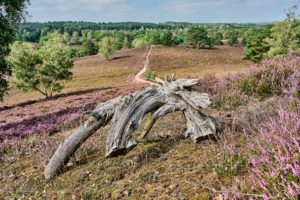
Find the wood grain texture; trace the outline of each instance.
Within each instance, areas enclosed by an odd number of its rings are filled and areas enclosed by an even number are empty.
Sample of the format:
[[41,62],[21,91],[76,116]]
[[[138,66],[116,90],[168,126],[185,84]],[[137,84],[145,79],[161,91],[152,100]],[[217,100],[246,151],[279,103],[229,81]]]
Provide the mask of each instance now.
[[208,94],[194,92],[190,89],[199,82],[197,79],[178,79],[180,80],[169,82],[164,82],[158,87],[150,87],[126,96],[117,98],[101,104],[94,110],[91,117],[67,139],[61,144],[49,162],[44,172],[45,179],[49,180],[53,178],[80,146],[85,141],[95,132],[100,128],[106,125],[111,121],[111,126],[107,134],[106,147],[106,156],[108,157],[117,155],[126,152],[138,144],[133,138],[133,134],[139,127],[143,119],[148,113],[152,113],[150,122],[139,138],[145,137],[153,126],[157,119],[173,112],[182,111],[186,119],[187,126],[186,137],[191,137],[194,142],[198,142],[202,138],[207,136],[216,134],[216,127],[212,118],[201,112],[201,108],[207,108],[211,103]]

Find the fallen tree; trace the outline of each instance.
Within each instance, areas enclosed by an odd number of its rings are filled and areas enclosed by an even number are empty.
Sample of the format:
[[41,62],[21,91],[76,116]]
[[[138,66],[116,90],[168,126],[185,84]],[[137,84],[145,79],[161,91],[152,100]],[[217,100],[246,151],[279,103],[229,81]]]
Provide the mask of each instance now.
[[80,146],[85,141],[95,132],[102,127],[106,125],[111,121],[111,127],[107,135],[106,146],[106,156],[110,157],[129,150],[138,144],[133,138],[133,134],[139,127],[145,114],[151,113],[151,117],[138,139],[143,139],[149,132],[157,119],[173,112],[182,111],[186,119],[187,129],[185,133],[186,137],[190,136],[195,143],[205,137],[216,134],[215,119],[206,115],[199,110],[202,108],[206,108],[211,104],[208,94],[192,92],[190,88],[198,83],[198,79],[178,79],[180,80],[169,82],[160,82],[161,86],[148,88],[123,97],[119,97],[98,105],[96,109],[92,112],[92,116],[68,138],[60,145],[50,160],[44,172],[44,176],[46,180],[52,179]]

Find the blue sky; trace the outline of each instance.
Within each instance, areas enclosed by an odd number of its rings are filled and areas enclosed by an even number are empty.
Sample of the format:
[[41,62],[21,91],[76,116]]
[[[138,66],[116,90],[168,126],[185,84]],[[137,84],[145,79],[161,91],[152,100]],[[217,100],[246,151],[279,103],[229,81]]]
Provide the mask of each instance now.
[[294,5],[298,5],[298,14],[300,10],[300,0],[31,0],[31,4],[28,8],[29,16],[27,20],[37,22],[69,20],[67,21],[82,21],[105,22],[119,22],[124,21],[147,22],[180,21],[191,22],[266,22],[282,20],[285,17],[284,10]]

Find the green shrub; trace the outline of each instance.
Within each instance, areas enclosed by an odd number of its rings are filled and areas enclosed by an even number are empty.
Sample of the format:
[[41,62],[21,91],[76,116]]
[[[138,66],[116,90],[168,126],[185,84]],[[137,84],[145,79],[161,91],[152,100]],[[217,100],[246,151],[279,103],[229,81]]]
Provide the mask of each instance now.
[[135,48],[142,48],[147,46],[147,44],[145,40],[141,39],[135,39],[135,41],[134,39],[132,43],[134,47]]
[[155,71],[146,71],[144,75],[145,77],[146,78],[152,80],[156,80],[154,79],[158,76],[157,75]]
[[75,48],[70,50],[70,54],[71,58],[78,58],[86,56],[86,53],[84,49],[80,48]]
[[245,94],[250,96],[254,96],[260,100],[264,99],[273,95],[281,95],[282,93],[282,83],[288,73],[283,71],[279,72],[276,74],[270,72],[270,70],[263,70],[255,73],[239,81],[237,85],[238,89]]
[[238,89],[242,92],[247,95],[253,95],[254,91],[254,88],[255,84],[251,78],[245,78],[241,80],[240,80],[237,85]]
[[230,110],[236,108],[245,104],[246,102],[238,96],[233,96],[227,95],[229,96],[223,95],[220,98],[214,101],[213,108],[219,109],[223,109]]
[[149,171],[144,171],[140,172],[140,174],[138,175],[138,179],[142,182],[146,182],[150,181],[153,175],[153,172]]
[[32,136],[28,136],[26,139],[28,143],[32,144],[30,145],[35,145],[36,143],[36,138]]
[[244,169],[248,167],[249,166],[249,162],[241,155],[237,153],[232,154],[232,153],[228,151],[229,152],[224,152],[220,153],[223,154],[215,159],[209,161],[206,167],[210,172],[217,172],[217,174],[222,176],[225,177],[230,177],[238,175],[242,173]]

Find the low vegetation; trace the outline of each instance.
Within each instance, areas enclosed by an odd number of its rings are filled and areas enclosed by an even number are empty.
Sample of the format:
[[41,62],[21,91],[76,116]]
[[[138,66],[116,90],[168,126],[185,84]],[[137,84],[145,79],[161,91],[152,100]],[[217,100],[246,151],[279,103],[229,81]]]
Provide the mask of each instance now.
[[255,69],[246,77],[240,80],[237,86],[244,94],[249,95],[255,96],[259,99],[264,99],[276,95],[278,96],[288,94],[299,98],[299,89],[298,91],[299,83],[299,75],[295,71],[299,66],[299,59],[292,57],[286,57],[284,58],[269,58],[263,61],[259,64],[257,66],[260,70]]
[[243,60],[243,51],[242,47],[218,46],[213,49],[214,50],[208,49],[196,49],[184,47],[156,47],[150,57],[149,70],[155,71],[160,78],[164,78],[171,74],[175,74],[177,78],[184,78],[188,77],[192,78],[201,77],[208,74],[214,74],[218,76],[222,76],[229,73],[242,71],[248,68],[251,64],[251,62]]
[[[126,86],[131,84],[131,80],[134,78],[134,74],[138,73],[143,64],[144,57],[147,51],[146,47],[139,49],[126,49],[119,51],[112,55],[109,62],[102,58],[98,55],[91,56],[83,58],[79,58],[74,60],[74,65],[71,71],[73,75],[71,80],[65,82],[64,87],[60,94],[56,94],[56,96],[66,95],[70,94],[83,93],[94,90],[98,90],[108,88],[114,88],[119,87]],[[4,99],[4,102],[0,103],[0,106],[8,106],[8,107],[16,105],[21,104],[28,101],[36,101],[44,97],[39,92],[32,90],[24,91],[17,89],[13,84],[11,88],[8,92]],[[12,76],[11,81],[16,81]]]
[[[162,23],[131,23],[50,22],[44,23],[22,23],[16,31],[15,27],[22,19],[23,13],[28,1],[16,0],[13,5],[7,1],[0,4],[4,14],[0,20],[4,28],[0,34],[1,53],[0,58],[0,100],[4,99],[0,106],[0,199],[176,199],[265,199],[299,199],[300,189],[300,99],[300,22],[297,17],[295,7],[288,10],[286,20],[272,24],[228,24],[216,23],[206,24],[170,22]],[[105,134],[110,125],[101,129],[86,142],[65,165],[59,177],[47,183],[42,177],[43,170],[60,143],[77,127],[84,122],[98,103],[129,94],[148,86],[136,81],[135,76],[144,66],[146,58],[148,67],[143,77],[153,82],[158,77],[162,79],[175,78],[199,78],[199,84],[193,88],[198,92],[208,93],[212,102],[211,107],[204,112],[220,120],[219,133],[195,144],[181,136],[187,127],[183,121],[184,115],[180,112],[170,114],[158,120],[147,137],[128,153],[115,157],[105,158]],[[155,45],[151,55],[147,55],[149,45]],[[137,130],[133,135],[135,139],[144,130]],[[47,99],[42,99],[40,94],[44,95]],[[145,119],[142,124],[150,123]]]
[[[300,165],[298,157],[299,141],[299,127],[295,125],[300,116],[298,111],[299,101],[296,94],[299,90],[299,85],[288,84],[279,86],[280,91],[287,91],[282,93],[265,91],[263,98],[251,93],[245,93],[239,85],[242,80],[257,78],[252,74],[260,74],[269,71],[275,80],[282,80],[282,73],[272,73],[273,70],[283,66],[288,69],[293,69],[286,75],[285,80],[297,80],[296,75],[300,67],[299,58],[290,56],[282,58],[269,59],[254,67],[250,72],[222,77],[208,76],[202,78],[197,90],[210,93],[216,105],[211,112],[225,122],[225,131],[215,139],[204,141],[197,146],[179,136],[185,128],[180,114],[173,114],[159,121],[150,134],[147,143],[141,144],[127,155],[104,160],[104,140],[106,129],[102,130],[84,145],[69,163],[66,172],[52,182],[46,184],[41,178],[43,167],[59,143],[65,135],[57,133],[51,137],[42,133],[36,134],[29,133],[25,136],[26,140],[20,140],[17,136],[14,145],[10,145],[11,139],[2,144],[6,145],[2,159],[6,166],[2,172],[4,179],[0,180],[0,184],[6,189],[0,195],[24,197],[28,194],[37,198],[55,196],[59,198],[63,198],[76,192],[76,197],[87,198],[109,198],[114,199],[157,198],[163,196],[167,198],[193,198],[197,197],[212,198],[221,194],[226,199],[263,198],[283,198],[296,199],[299,192],[300,181],[298,171]],[[110,94],[117,96],[122,94],[112,90]],[[24,187],[24,176],[28,177],[25,182],[28,187]],[[80,122],[75,120],[71,128]],[[67,126],[63,126],[57,131],[64,130]],[[127,166],[125,172],[120,166]],[[47,133],[47,125],[42,129]],[[25,155],[30,155],[30,159]]]
[[147,79],[154,80],[155,80],[155,79],[157,76],[156,72],[154,71],[146,71],[144,75]]
[[[236,154],[230,143],[226,143],[226,148],[222,151],[223,157],[216,163],[210,164],[210,169],[215,169],[217,173],[222,174],[225,176],[233,175],[242,163],[242,169],[249,168],[249,172],[251,188],[245,189],[245,193],[257,193],[259,196],[251,195],[254,197],[262,197],[266,199],[273,198],[280,198],[296,199],[299,193],[300,176],[297,172],[300,166],[299,157],[297,150],[300,143],[298,122],[299,112],[299,95],[300,87],[298,73],[300,65],[300,60],[296,57],[287,56],[282,58],[267,59],[247,73],[219,80],[212,77],[203,82],[205,85],[200,87],[204,89],[217,82],[217,86],[208,91],[216,95],[214,101],[217,109],[228,110],[228,102],[235,102],[230,110],[240,107],[251,108],[250,103],[243,101],[245,94],[251,100],[253,96],[257,99],[269,106],[259,112],[269,116],[256,116],[258,118],[253,120],[246,119],[248,124],[243,131],[251,135],[255,135],[254,139],[247,138],[247,143],[243,143],[245,149],[253,149],[243,158]],[[236,191],[231,194],[241,199],[240,191]],[[245,89],[253,88],[253,90],[245,91]],[[236,91],[235,95],[231,95],[232,91]],[[250,115],[255,116],[253,110]],[[245,82],[250,85],[244,86]],[[246,151],[242,150],[239,153]],[[256,109],[262,109],[257,107]]]

